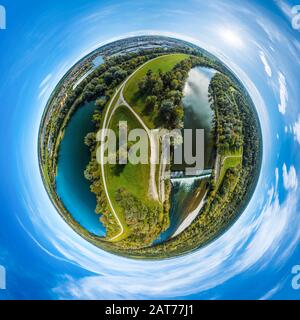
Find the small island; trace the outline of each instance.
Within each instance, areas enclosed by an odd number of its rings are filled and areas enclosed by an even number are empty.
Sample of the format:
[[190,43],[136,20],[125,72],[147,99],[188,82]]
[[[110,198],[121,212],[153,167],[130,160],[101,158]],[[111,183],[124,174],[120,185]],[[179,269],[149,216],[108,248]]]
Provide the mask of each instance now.
[[[145,36],[119,40],[98,49],[76,64],[59,83],[49,100],[42,120],[39,137],[40,149],[40,166],[45,186],[52,201],[60,214],[75,231],[93,244],[110,252],[134,258],[153,259],[172,257],[192,251],[212,241],[230,227],[243,211],[255,188],[261,164],[262,142],[259,120],[254,105],[242,84],[222,62],[208,52],[184,41],[160,36]],[[95,199],[94,216],[98,216],[99,227],[106,233],[102,236],[85,227],[71,212],[60,194],[58,186],[59,163],[64,155],[62,147],[71,119],[89,105],[93,108],[90,120],[92,128],[78,144],[85,144],[89,151],[89,160],[82,173],[89,184],[90,192]],[[191,176],[184,174],[188,164],[165,163],[159,160],[163,150],[161,130],[182,130],[186,128],[205,129],[204,168]],[[119,142],[122,123],[127,130],[142,129],[146,137],[147,162],[141,163],[120,162],[123,155],[121,148],[114,153],[115,163],[104,163],[105,151],[103,145],[105,133],[109,130],[117,133],[115,141]],[[211,74],[203,79],[207,85],[207,108],[212,118],[208,121],[204,115],[193,116],[186,102],[188,82],[193,72],[200,68]],[[123,152],[134,152],[135,142],[128,141]],[[172,156],[178,145],[173,141],[170,148]],[[207,128],[200,128],[201,120],[207,122]],[[190,86],[197,86],[197,78]]]

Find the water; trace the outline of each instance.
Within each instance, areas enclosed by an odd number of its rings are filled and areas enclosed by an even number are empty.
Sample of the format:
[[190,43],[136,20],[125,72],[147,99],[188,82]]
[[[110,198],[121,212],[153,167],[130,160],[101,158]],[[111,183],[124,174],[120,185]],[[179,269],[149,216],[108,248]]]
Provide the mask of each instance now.
[[95,195],[90,192],[90,183],[84,178],[84,171],[90,159],[90,153],[89,149],[84,143],[84,138],[88,132],[94,131],[95,129],[91,120],[94,111],[96,107],[93,102],[80,107],[72,116],[65,130],[65,134],[60,146],[58,162],[58,174],[56,180],[57,192],[63,203],[76,221],[83,227],[93,234],[100,236],[105,236],[105,228],[99,220],[100,216],[95,213],[96,202]]
[[97,56],[92,62],[93,66],[93,69],[97,68],[99,66],[104,63],[104,60],[102,56]]
[[[211,136],[213,113],[208,100],[208,89],[210,81],[216,71],[212,69],[201,67],[195,67],[190,71],[184,90],[184,97],[183,101],[185,114],[184,117],[184,127],[190,129],[204,129],[205,139],[205,167],[209,169],[212,165],[211,160],[211,150],[212,152]],[[172,236],[172,235],[191,211],[191,205],[196,196],[196,192],[199,188],[201,181],[193,178],[176,181],[173,181],[171,194],[170,227],[164,232],[160,236],[154,243],[157,243],[165,241]]]
[[201,67],[197,67],[192,69],[189,73],[188,79],[185,86],[184,91],[184,98],[183,100],[185,116],[184,121],[184,127],[187,129],[204,129],[205,141],[205,168],[211,168],[211,148],[212,150],[211,136],[213,113],[210,104],[208,100],[208,89],[210,81],[216,71],[212,69]]
[[73,90],[90,74],[99,66],[103,63],[104,63],[104,60],[102,56],[97,56],[92,62],[92,68],[89,70],[75,82],[73,86]]

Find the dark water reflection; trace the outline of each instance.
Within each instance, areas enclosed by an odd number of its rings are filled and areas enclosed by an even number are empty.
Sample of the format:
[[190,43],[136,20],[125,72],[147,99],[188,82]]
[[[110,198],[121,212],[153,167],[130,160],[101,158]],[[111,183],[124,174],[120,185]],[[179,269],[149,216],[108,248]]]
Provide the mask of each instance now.
[[[189,76],[184,91],[184,99],[183,99],[185,115],[184,120],[184,128],[191,129],[204,129],[205,139],[205,168],[211,168],[211,152],[212,148],[211,143],[211,136],[213,113],[208,100],[208,88],[211,78],[215,74],[216,70],[200,67],[195,67],[189,72]],[[183,221],[188,215],[197,205],[195,202],[195,195],[199,192],[199,187],[202,182],[193,178],[173,181],[171,196],[170,227],[154,242],[157,243],[162,242],[171,237]]]
[[94,131],[95,129],[91,120],[94,111],[96,107],[94,103],[88,103],[78,109],[71,118],[65,131],[65,134],[60,146],[58,164],[58,174],[56,180],[57,192],[66,208],[72,215],[75,220],[83,227],[92,233],[101,236],[105,236],[105,229],[99,220],[99,216],[95,212],[96,202],[95,195],[90,192],[90,183],[84,178],[84,171],[90,159],[90,153],[89,149],[84,143],[84,138],[88,132]]

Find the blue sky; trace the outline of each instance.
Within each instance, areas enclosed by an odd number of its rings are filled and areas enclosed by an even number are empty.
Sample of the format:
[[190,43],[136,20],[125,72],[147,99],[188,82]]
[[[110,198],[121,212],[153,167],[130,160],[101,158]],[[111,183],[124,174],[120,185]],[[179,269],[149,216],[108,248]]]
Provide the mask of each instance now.
[[[300,292],[291,288],[291,268],[300,262],[299,176],[300,118],[299,76],[300,72],[300,32],[291,28],[291,7],[297,2],[269,1],[115,1],[54,1],[2,1],[7,13],[7,30],[0,30],[0,88],[1,132],[0,165],[1,176],[0,195],[1,206],[0,223],[0,262],[7,270],[7,290],[0,290],[0,299],[76,299],[80,298],[105,299],[181,298],[192,299],[269,299],[284,298],[299,299]],[[262,171],[255,194],[242,216],[224,235],[209,245],[189,255],[159,262],[136,261],[111,255],[89,244],[72,231],[55,211],[44,189],[38,169],[37,154],[37,136],[40,119],[48,97],[58,81],[77,60],[97,47],[112,40],[137,34],[164,34],[188,40],[212,52],[220,58],[235,72],[248,90],[257,108],[263,131],[264,153]]]

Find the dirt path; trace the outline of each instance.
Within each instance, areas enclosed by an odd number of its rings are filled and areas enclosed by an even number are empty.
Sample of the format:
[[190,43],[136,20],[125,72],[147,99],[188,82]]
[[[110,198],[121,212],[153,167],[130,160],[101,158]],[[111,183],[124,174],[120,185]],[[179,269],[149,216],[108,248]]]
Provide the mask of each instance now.
[[158,162],[158,145],[156,136],[155,132],[154,132],[148,128],[142,119],[129,104],[128,104],[123,95],[123,90],[125,85],[124,85],[120,93],[120,104],[124,105],[133,113],[136,118],[140,123],[146,132],[149,138],[150,146],[150,168],[149,189],[149,196],[155,200],[159,201],[159,199],[156,182],[156,165]]

